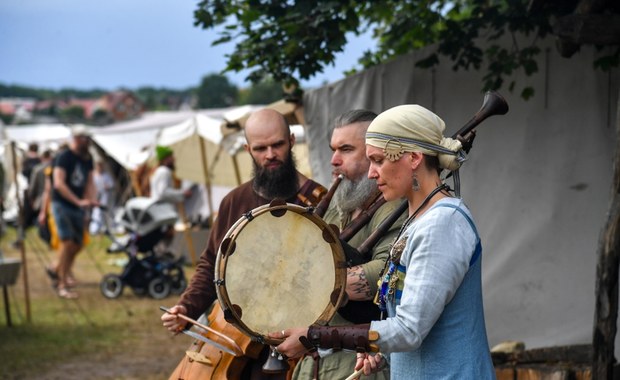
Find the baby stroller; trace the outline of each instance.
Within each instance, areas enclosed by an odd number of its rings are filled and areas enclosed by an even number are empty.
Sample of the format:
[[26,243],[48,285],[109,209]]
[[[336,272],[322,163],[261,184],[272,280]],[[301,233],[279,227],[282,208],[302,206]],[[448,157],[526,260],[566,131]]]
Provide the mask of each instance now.
[[168,242],[172,239],[177,215],[173,205],[144,197],[136,197],[127,201],[122,212],[120,223],[129,234],[120,239],[110,235],[114,243],[107,249],[108,253],[114,253],[123,252],[127,254],[128,259],[121,274],[105,274],[100,283],[100,290],[106,298],[114,299],[122,295],[124,286],[129,286],[136,295],[142,296],[147,294],[156,299],[162,299],[171,294],[181,294],[187,286],[187,281],[182,267],[183,257],[176,259],[173,254],[168,251]]

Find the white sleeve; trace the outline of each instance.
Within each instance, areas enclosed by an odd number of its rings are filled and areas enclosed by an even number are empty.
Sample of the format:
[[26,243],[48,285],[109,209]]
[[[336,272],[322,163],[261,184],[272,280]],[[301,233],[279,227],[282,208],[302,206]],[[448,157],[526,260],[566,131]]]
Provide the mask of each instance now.
[[372,322],[371,329],[379,332],[380,336],[378,343],[382,351],[389,352],[409,351],[418,348],[456,292],[469,268],[469,263],[476,244],[476,236],[468,222],[459,212],[451,208],[439,207],[430,210],[419,220],[408,228],[410,233],[401,261],[406,267],[406,273],[400,305],[396,307],[396,315],[385,320]]

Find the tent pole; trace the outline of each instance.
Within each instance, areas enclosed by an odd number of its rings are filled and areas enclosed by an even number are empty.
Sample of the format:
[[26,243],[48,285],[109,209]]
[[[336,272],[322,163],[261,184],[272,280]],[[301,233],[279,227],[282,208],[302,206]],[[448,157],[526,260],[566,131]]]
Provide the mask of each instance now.
[[235,175],[237,182],[237,186],[241,185],[241,177],[237,159],[236,152],[235,154],[231,156],[235,173]]
[[205,184],[207,191],[208,204],[210,212],[208,216],[209,225],[211,225],[213,221],[213,217],[214,209],[213,211],[212,189],[208,167],[208,161],[204,145],[204,141],[202,137],[199,137],[200,147],[200,152],[202,161],[203,173],[205,180]]
[[29,323],[32,321],[31,316],[30,303],[29,286],[27,264],[25,251],[24,234],[25,232],[23,208],[22,201],[19,195],[20,191],[17,180],[17,161],[15,149],[15,142],[11,140],[11,149],[13,169],[13,179],[16,189],[16,198],[18,206],[18,222],[17,237],[19,245],[22,263],[24,288],[26,307],[26,318]]
[[191,232],[187,225],[187,221],[184,203],[180,203],[177,207],[180,215],[183,222],[183,233],[187,243],[188,249],[192,263],[192,266],[196,267],[197,263],[195,248],[193,244],[193,240],[191,236]]
[[142,196],[141,187],[138,180],[137,175],[135,170],[130,170],[129,173],[132,186],[136,196]]

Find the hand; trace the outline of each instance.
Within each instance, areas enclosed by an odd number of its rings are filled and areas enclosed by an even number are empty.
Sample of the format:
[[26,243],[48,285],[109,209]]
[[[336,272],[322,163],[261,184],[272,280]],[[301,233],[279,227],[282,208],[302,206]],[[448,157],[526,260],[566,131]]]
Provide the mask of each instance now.
[[186,315],[187,311],[186,307],[182,305],[176,305],[169,309],[169,312],[164,313],[161,317],[162,322],[164,327],[170,331],[176,334],[184,329],[188,322],[182,319],[177,317],[177,314],[181,314]]
[[269,337],[273,339],[284,339],[284,341],[276,347],[277,351],[289,358],[298,358],[308,351],[301,343],[299,339],[302,336],[306,336],[309,328],[289,328],[291,329],[286,329],[279,332],[273,332],[268,334]]
[[383,369],[387,363],[386,363],[385,359],[381,353],[372,354],[370,353],[357,353],[357,361],[355,366],[355,370],[363,369],[363,372],[366,376],[377,372]]
[[37,221],[39,225],[39,226],[44,227],[46,224],[47,220],[45,212],[40,212],[38,216]]

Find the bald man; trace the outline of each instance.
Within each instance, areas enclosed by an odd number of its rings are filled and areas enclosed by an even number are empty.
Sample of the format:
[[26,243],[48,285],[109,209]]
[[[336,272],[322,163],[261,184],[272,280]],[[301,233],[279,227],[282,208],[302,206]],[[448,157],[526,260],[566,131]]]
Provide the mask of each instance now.
[[[164,327],[173,332],[187,327],[186,322],[175,316],[178,312],[196,320],[206,311],[217,298],[215,287],[213,282],[215,262],[219,245],[232,225],[250,210],[269,203],[276,198],[283,199],[287,202],[305,206],[315,206],[327,191],[323,186],[307,178],[296,169],[292,149],[295,143],[295,139],[284,117],[276,111],[269,109],[262,109],[252,114],[245,124],[246,150],[253,159],[254,174],[253,179],[232,190],[222,201],[205,249],[201,256],[194,275],[187,289],[183,294],[177,304],[161,317]],[[278,375],[271,376],[260,373],[262,359],[247,366],[242,379],[256,379],[260,378],[277,379]],[[191,373],[183,373],[182,362],[173,375],[178,374],[178,378],[191,379]],[[263,350],[266,355],[268,350]]]

